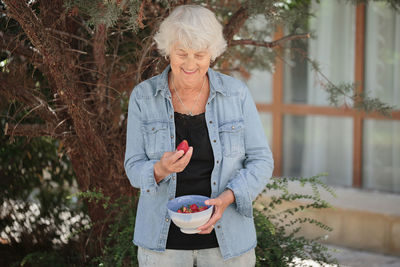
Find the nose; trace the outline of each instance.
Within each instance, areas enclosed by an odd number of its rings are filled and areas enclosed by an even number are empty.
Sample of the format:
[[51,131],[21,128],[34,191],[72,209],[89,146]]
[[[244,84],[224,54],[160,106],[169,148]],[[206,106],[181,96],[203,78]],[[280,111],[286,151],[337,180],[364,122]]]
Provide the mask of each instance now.
[[187,57],[186,64],[185,63],[186,67],[185,65],[187,71],[191,71],[195,70],[196,66],[196,63],[194,58],[192,57]]

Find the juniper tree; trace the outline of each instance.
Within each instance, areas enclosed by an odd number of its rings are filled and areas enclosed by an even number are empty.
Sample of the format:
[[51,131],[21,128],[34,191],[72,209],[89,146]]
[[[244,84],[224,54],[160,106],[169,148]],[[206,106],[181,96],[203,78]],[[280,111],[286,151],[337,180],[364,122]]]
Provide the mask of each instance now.
[[[35,137],[47,136],[60,141],[59,152],[68,155],[81,191],[99,190],[112,200],[122,195],[133,196],[135,192],[125,175],[123,161],[125,146],[126,116],[129,93],[136,84],[161,72],[168,63],[158,52],[152,38],[159,24],[169,13],[174,6],[191,3],[204,5],[215,12],[224,25],[224,35],[228,44],[228,51],[213,63],[213,67],[223,72],[237,71],[245,75],[253,68],[260,67],[272,70],[275,59],[290,40],[308,38],[309,34],[293,26],[296,22],[310,16],[308,9],[311,0],[270,0],[194,1],[176,0],[172,1],[156,0],[32,0],[28,1],[14,0],[1,0],[0,5],[0,67],[0,93],[3,106],[13,105],[13,112],[8,115],[4,130],[11,142],[14,137],[21,136]],[[339,95],[358,98],[356,102],[360,108],[371,109],[367,102],[360,102],[363,98],[357,95],[346,85],[337,85],[327,82],[334,105]],[[102,220],[106,215],[103,209],[94,203],[88,203],[90,219],[95,222]],[[261,16],[268,23],[260,29],[253,29],[251,21]],[[285,27],[290,30],[288,35],[278,39],[273,39],[278,27]],[[100,226],[94,230],[94,235],[101,238],[105,231]],[[381,109],[388,107],[377,100],[371,103]],[[400,6],[398,1],[386,1],[398,10]],[[274,41],[266,42],[265,36],[269,36]]]

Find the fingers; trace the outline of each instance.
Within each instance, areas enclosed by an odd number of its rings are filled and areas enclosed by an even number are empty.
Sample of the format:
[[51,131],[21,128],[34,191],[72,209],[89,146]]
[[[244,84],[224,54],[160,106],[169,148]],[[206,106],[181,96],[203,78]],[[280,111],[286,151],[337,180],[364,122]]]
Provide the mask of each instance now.
[[184,154],[184,151],[183,150],[179,150],[177,151],[171,152],[171,154],[167,159],[171,164],[175,162],[181,158]]
[[214,210],[213,214],[207,223],[206,223],[196,229],[200,230],[202,231],[198,234],[208,234],[213,230],[216,223],[220,220],[225,209],[222,207],[221,206],[222,202],[218,199],[210,199],[205,202],[206,205],[214,205]]
[[204,230],[203,230],[197,234],[210,234],[214,228],[214,225],[211,225],[211,226]]
[[209,199],[205,201],[205,204],[208,205],[220,206],[222,204],[220,199],[218,198],[214,198],[216,199]]
[[215,225],[221,218],[224,212],[227,207],[231,202],[229,199],[225,199],[222,194],[218,197],[213,199],[209,199],[205,201],[206,206],[207,205],[212,205],[214,206],[214,210],[213,214],[207,223],[197,228],[197,229],[201,231],[199,234],[208,234],[213,230]]
[[213,230],[215,225],[221,217],[223,215],[218,212],[217,212],[213,214],[213,215],[207,223],[202,226],[201,226],[196,229],[200,230],[202,231],[198,233],[201,234],[208,234]]
[[209,220],[208,222],[203,225],[197,228],[200,230],[204,230],[210,227],[215,225],[222,216],[222,212],[221,214],[220,211],[218,211],[214,212],[214,213]]
[[175,166],[178,168],[177,171],[178,172],[179,172],[183,171],[188,164],[192,156],[193,151],[193,147],[189,147],[189,150],[180,158],[175,162]]
[[162,168],[166,170],[167,175],[174,172],[179,172],[183,171],[188,164],[191,158],[193,151],[193,147],[189,147],[189,149],[186,153],[186,155],[182,150],[171,152],[165,152],[162,157],[160,161]]
[[[193,147],[190,147],[188,151],[182,157],[182,155],[180,152],[181,157],[177,159],[173,162],[170,162],[169,164],[173,170],[173,172],[179,172],[183,171],[186,167],[188,165],[193,153]],[[173,156],[176,157],[176,155]]]

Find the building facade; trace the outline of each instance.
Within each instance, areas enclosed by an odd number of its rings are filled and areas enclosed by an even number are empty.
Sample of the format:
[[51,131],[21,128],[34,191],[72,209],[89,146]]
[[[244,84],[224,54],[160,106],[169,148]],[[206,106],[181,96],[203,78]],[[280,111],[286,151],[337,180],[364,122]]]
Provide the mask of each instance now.
[[[310,22],[310,32],[315,34],[315,38],[309,39],[307,44],[292,41],[293,49],[300,49],[319,63],[321,74],[313,71],[310,63],[299,53],[286,57],[284,62],[278,59],[274,74],[260,70],[253,71],[251,78],[247,81],[257,105],[273,150],[276,163],[274,176],[301,176],[305,177],[327,172],[326,182],[333,186],[350,187],[400,194],[400,188],[400,14],[392,10],[383,3],[372,2],[368,5],[353,5],[345,1],[335,1],[323,1],[319,4],[313,3],[311,7],[316,15]],[[389,118],[375,113],[360,112],[351,108],[352,100],[346,99],[347,106],[334,107],[328,103],[328,94],[322,84],[330,82],[335,84],[346,83],[355,83],[359,92],[367,92],[370,96],[379,98],[384,102],[397,107]],[[278,38],[284,34],[280,33],[274,38]]]
[[[255,100],[274,154],[275,166],[274,175],[280,177],[309,177],[321,173],[327,173],[323,181],[333,187],[337,193],[337,199],[322,195],[334,206],[334,210],[319,212],[310,211],[307,215],[320,220],[335,229],[329,235],[327,242],[350,247],[400,255],[400,12],[396,12],[381,2],[353,5],[346,1],[315,1],[310,7],[315,15],[309,22],[309,31],[316,36],[306,41],[290,41],[291,50],[299,51],[277,60],[274,73],[255,69],[247,82]],[[343,83],[356,84],[358,92],[365,92],[397,108],[387,117],[373,112],[367,113],[358,111],[352,108],[352,100],[346,99],[344,105],[336,107],[329,104],[326,85],[330,83],[337,84]],[[305,59],[305,55],[318,62],[321,73],[314,71],[310,62]],[[313,237],[324,233],[305,227],[304,231],[306,235]],[[286,33],[277,33],[275,39],[282,37]]]

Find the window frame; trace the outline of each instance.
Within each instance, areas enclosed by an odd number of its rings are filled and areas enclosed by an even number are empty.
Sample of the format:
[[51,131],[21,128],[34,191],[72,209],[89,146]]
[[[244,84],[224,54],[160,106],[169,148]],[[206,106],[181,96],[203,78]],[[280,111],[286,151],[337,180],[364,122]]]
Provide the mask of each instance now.
[[[268,104],[255,103],[259,112],[264,112],[272,114],[272,142],[271,147],[274,158],[274,176],[282,176],[283,156],[283,119],[285,115],[314,115],[337,116],[349,117],[353,119],[353,169],[352,186],[356,188],[362,188],[363,148],[363,127],[365,119],[390,120],[400,121],[400,110],[395,110],[391,113],[391,117],[386,117],[381,115],[376,112],[367,113],[348,107],[329,107],[301,104],[290,104],[284,103],[283,97],[284,69],[284,63],[282,59],[277,57],[275,64],[275,71],[273,75],[272,103]],[[356,7],[355,58],[355,73],[354,81],[359,85],[357,89],[360,93],[363,92],[364,84],[365,46],[366,12],[366,7],[365,3],[359,3]],[[283,30],[279,28],[275,34],[275,39],[279,39],[283,37]]]

